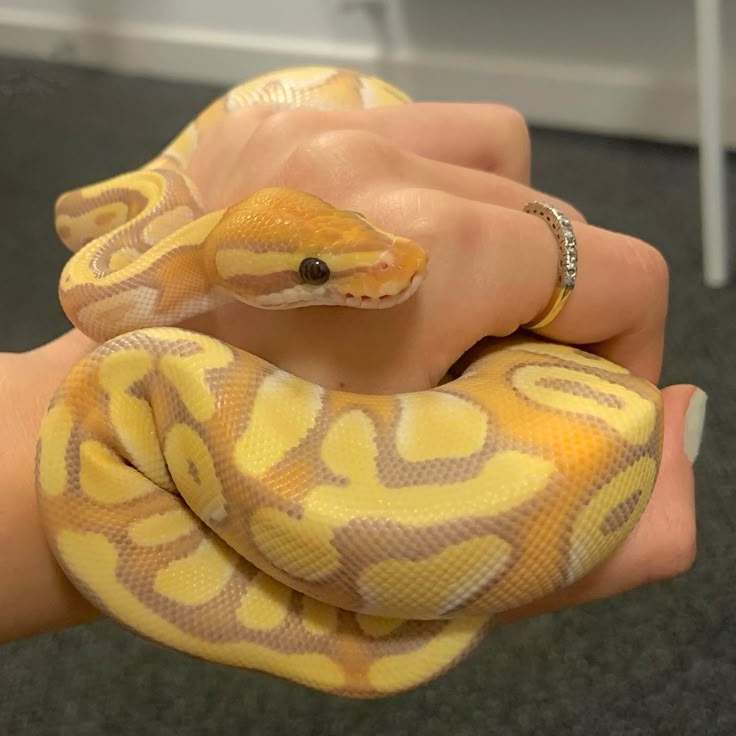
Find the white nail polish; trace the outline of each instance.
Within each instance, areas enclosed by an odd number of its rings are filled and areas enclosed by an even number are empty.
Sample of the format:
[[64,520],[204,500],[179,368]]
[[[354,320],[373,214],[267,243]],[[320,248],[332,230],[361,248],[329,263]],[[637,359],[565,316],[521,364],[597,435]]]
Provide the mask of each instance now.
[[685,419],[684,444],[684,450],[691,463],[695,462],[699,452],[704,428],[707,400],[707,394],[702,390],[697,388],[690,399]]

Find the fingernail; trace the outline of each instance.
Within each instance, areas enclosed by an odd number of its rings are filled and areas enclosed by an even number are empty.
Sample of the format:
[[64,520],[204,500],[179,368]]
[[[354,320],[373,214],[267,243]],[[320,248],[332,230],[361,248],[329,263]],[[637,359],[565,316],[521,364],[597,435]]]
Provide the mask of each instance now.
[[703,434],[705,420],[707,400],[707,395],[702,389],[697,388],[690,399],[685,419],[684,444],[684,450],[691,463],[694,463],[699,453]]

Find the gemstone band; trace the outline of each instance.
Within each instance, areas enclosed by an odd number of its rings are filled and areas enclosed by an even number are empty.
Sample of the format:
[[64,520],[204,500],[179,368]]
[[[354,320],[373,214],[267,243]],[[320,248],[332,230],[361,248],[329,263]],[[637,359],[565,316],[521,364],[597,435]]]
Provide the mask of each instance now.
[[554,235],[558,245],[559,251],[557,282],[549,304],[538,318],[522,327],[532,330],[543,327],[551,323],[561,311],[575,286],[578,260],[577,243],[571,222],[565,214],[555,207],[546,203],[535,201],[527,204],[524,208],[524,212],[540,217],[548,224]]

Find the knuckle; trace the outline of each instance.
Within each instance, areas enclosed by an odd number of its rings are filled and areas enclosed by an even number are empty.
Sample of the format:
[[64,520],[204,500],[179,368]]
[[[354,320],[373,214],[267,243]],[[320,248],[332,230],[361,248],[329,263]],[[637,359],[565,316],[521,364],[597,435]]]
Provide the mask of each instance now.
[[531,165],[531,142],[529,130],[526,120],[521,112],[515,108],[504,105],[497,105],[495,111],[495,126],[498,138],[497,157],[496,161],[491,162],[491,169],[520,181],[528,182]]
[[501,104],[498,108],[498,113],[499,117],[507,136],[521,148],[526,149],[530,149],[530,138],[528,125],[524,116],[518,109]]
[[629,238],[629,244],[635,266],[639,269],[643,276],[646,286],[651,289],[653,295],[659,297],[662,303],[666,304],[669,287],[669,267],[667,261],[659,250],[642,240],[635,238]]
[[[437,191],[419,187],[406,187],[404,188],[387,190],[379,199],[379,209],[391,220],[395,228],[403,223],[403,235],[421,243],[430,243],[437,239],[439,233],[444,229],[439,223],[455,222],[456,218],[448,205],[446,197],[439,196]],[[458,223],[458,227],[470,227],[467,222]]]
[[320,112],[312,109],[299,107],[286,110],[273,110],[264,115],[259,124],[257,133],[260,145],[267,145],[285,147],[321,125],[322,123]]
[[[389,220],[394,229],[402,229],[400,234],[422,244],[426,244],[454,258],[459,257],[471,263],[479,262],[487,239],[489,223],[486,218],[478,217],[473,207],[468,208],[464,200],[451,194],[434,189],[422,187],[392,187],[385,190],[376,200],[378,210]],[[449,239],[455,243],[461,244],[461,257],[445,246]]]
[[[512,279],[501,278],[489,267],[494,260],[489,243],[495,240],[494,234],[501,231],[496,213],[484,206],[436,189],[410,187],[386,192],[379,203],[381,213],[388,216],[382,227],[408,238],[419,244],[429,252],[433,271],[441,275],[446,293],[463,289],[468,302],[472,305],[466,313],[468,324],[476,322],[486,331],[482,335],[504,336],[512,333],[519,328],[518,313],[513,309],[495,309],[489,304],[509,304],[514,300],[516,282]],[[483,299],[473,298],[478,294],[485,294]],[[493,314],[492,320],[487,319],[489,312]]]
[[374,134],[357,130],[336,129],[332,130],[322,130],[302,138],[285,158],[281,174],[282,183],[288,186],[299,186],[307,183],[314,189],[322,193],[354,191],[373,179],[384,168],[389,156],[388,145]]
[[665,258],[661,252],[652,246],[647,245],[646,250],[646,256],[648,264],[648,271],[651,275],[655,284],[664,292],[668,291],[670,275],[669,270],[669,266]]
[[320,130],[307,138],[299,148],[303,154],[317,157],[321,160],[328,156],[342,156],[348,154],[352,154],[366,146],[366,140],[370,139],[370,135],[362,131],[345,129]]

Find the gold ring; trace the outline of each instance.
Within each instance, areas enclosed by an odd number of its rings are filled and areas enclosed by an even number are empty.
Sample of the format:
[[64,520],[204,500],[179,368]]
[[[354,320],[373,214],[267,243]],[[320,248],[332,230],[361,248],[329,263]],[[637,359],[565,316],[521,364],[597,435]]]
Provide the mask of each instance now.
[[531,331],[548,325],[555,319],[563,308],[574,288],[577,274],[577,244],[571,221],[560,210],[548,204],[541,202],[530,202],[524,208],[524,212],[535,215],[546,221],[555,236],[559,250],[559,255],[557,281],[550,302],[540,316],[531,322],[522,326]]

